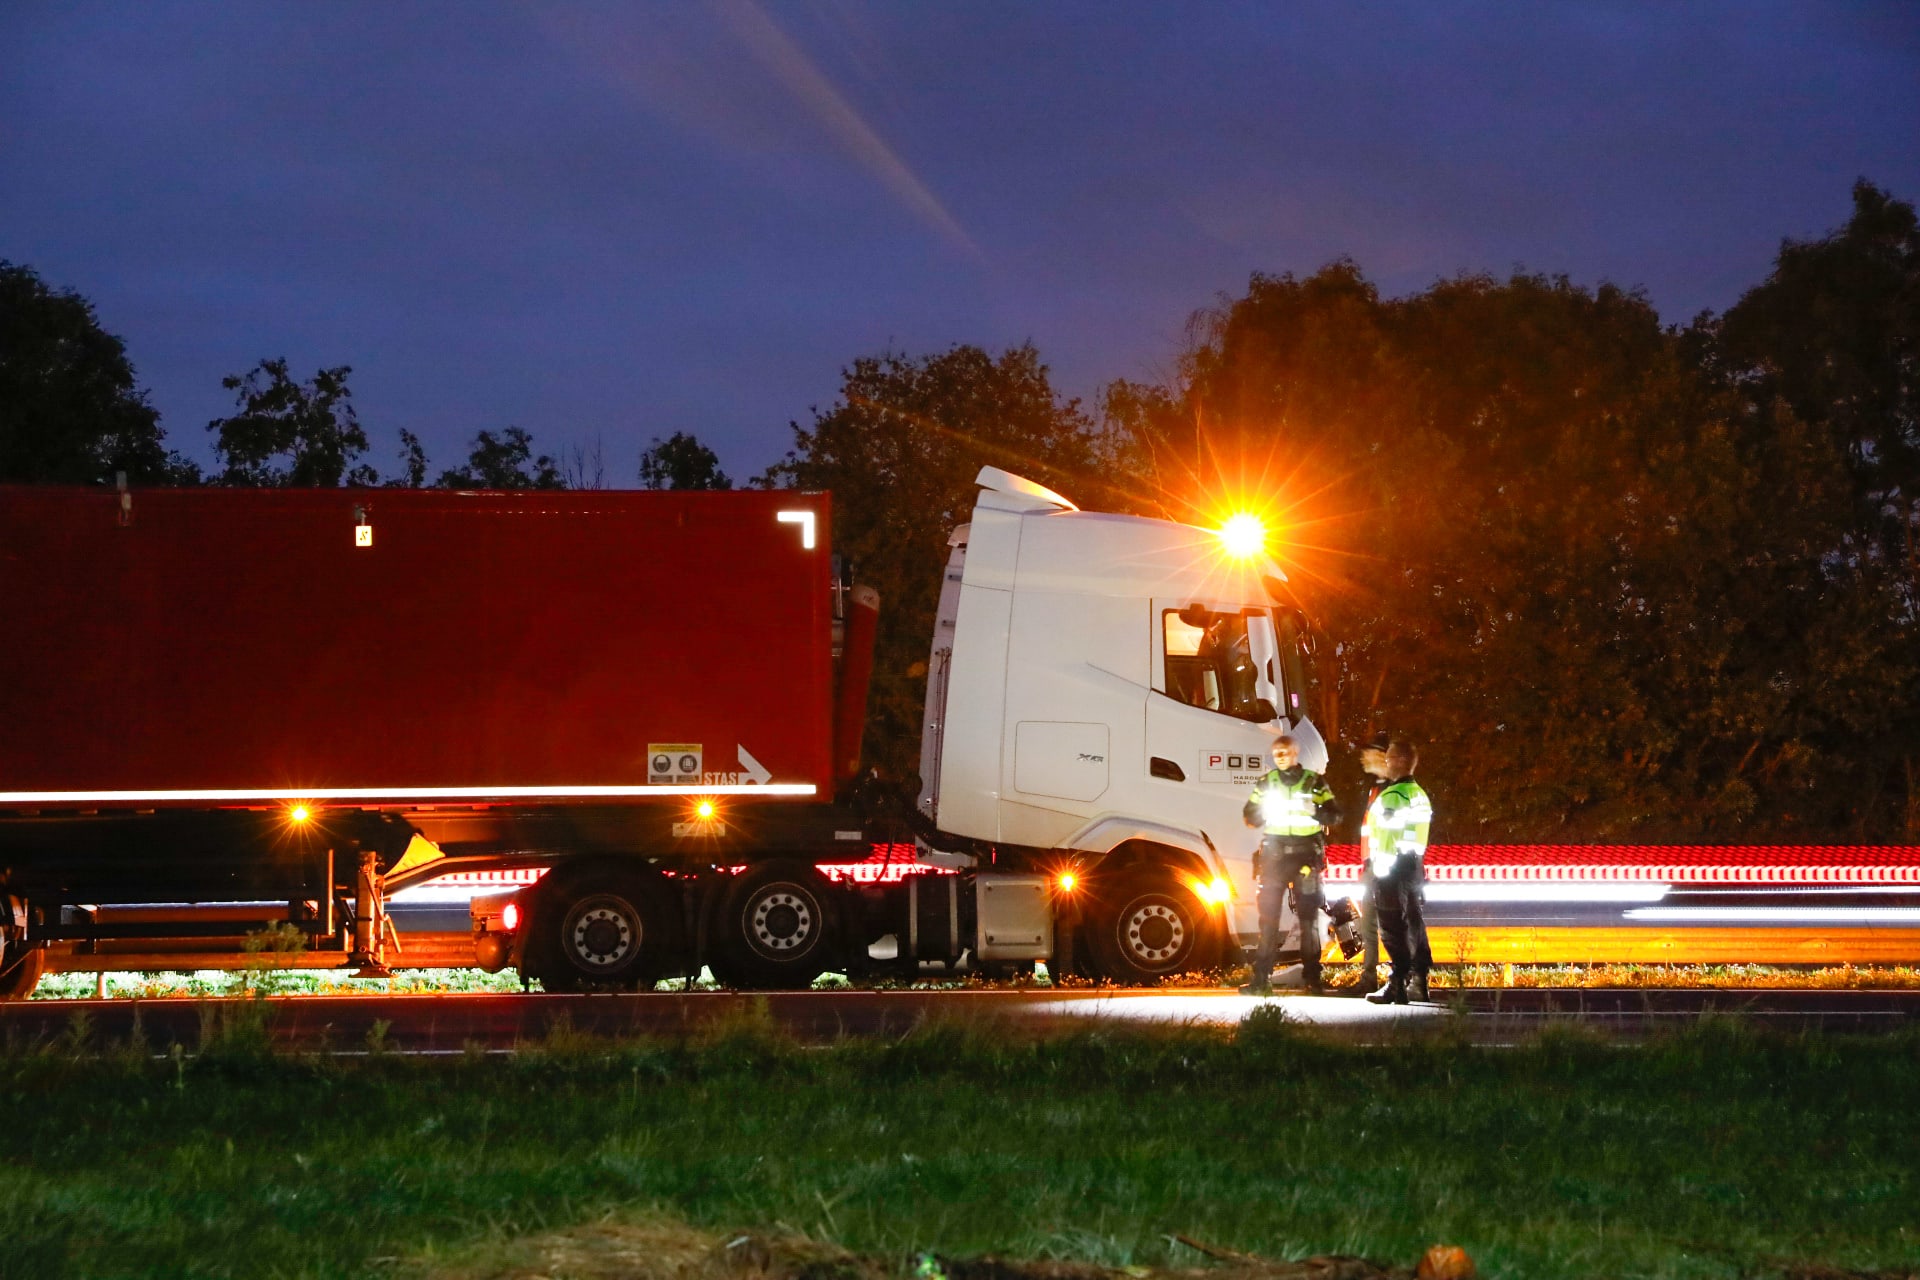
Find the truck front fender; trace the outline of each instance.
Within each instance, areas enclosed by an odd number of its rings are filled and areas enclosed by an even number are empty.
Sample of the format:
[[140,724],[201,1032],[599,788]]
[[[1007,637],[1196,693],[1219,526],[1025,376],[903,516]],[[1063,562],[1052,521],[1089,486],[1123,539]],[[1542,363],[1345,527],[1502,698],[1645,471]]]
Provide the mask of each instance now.
[[1094,820],[1076,831],[1060,844],[1063,849],[1105,855],[1131,840],[1173,847],[1190,853],[1214,874],[1225,874],[1225,869],[1218,851],[1205,832],[1196,828],[1184,828],[1150,820],[1118,815],[1109,815]]

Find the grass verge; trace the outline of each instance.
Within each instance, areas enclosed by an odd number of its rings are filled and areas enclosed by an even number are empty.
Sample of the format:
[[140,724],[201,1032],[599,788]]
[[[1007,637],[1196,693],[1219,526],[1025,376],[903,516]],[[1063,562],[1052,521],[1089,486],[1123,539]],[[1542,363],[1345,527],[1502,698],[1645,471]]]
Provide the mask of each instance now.
[[[1819,967],[1755,965],[1519,965],[1438,963],[1432,975],[1434,989],[1474,988],[1815,989],[1920,990],[1920,966],[1840,965]],[[518,992],[523,986],[515,973],[488,974],[478,969],[398,969],[390,979],[356,979],[339,970],[284,968],[259,973],[211,971],[191,973],[65,973],[44,977],[32,995],[38,1000],[109,998],[198,998],[233,994],[247,987],[270,994],[354,995]],[[1184,976],[1167,982],[1170,987],[1208,989],[1248,982],[1251,972],[1243,966],[1235,970]],[[871,982],[871,986],[1050,986],[1045,977],[997,983],[968,978],[905,984]],[[1336,985],[1357,981],[1354,965],[1330,964],[1327,972]],[[835,973],[815,984],[822,989],[846,989],[851,984]],[[683,983],[672,981],[659,984],[662,991],[682,990]],[[1072,978],[1062,985],[1076,987],[1095,985]],[[714,989],[715,983],[704,977],[696,989]]]
[[615,1214],[665,1212],[702,1230],[777,1226],[901,1266],[918,1253],[1079,1259],[1112,1266],[1198,1264],[1177,1235],[1273,1259],[1345,1253],[1406,1263],[1439,1240],[1465,1245],[1487,1277],[1759,1277],[1811,1263],[1862,1270],[1911,1268],[1920,1257],[1920,1110],[1911,1105],[1920,1038],[1775,1037],[1721,1021],[1631,1047],[1564,1031],[1503,1051],[1440,1041],[1367,1048],[1313,1039],[1269,1010],[1232,1032],[1090,1028],[1043,1039],[1003,1037],[988,1025],[930,1024],[899,1040],[801,1048],[751,1016],[682,1043],[606,1042],[565,1030],[517,1054],[430,1059],[279,1057],[244,1026],[213,1035],[197,1054],[92,1046],[85,1031],[0,1061],[0,1276],[357,1276],[426,1267]]

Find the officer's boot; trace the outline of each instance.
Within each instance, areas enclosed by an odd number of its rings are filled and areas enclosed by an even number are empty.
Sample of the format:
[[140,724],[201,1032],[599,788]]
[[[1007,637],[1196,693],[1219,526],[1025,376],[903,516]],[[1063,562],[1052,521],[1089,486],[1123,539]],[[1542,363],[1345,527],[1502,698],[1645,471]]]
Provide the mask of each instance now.
[[1429,993],[1428,978],[1426,971],[1418,971],[1410,977],[1406,989],[1408,1001],[1415,1003],[1431,1003],[1431,998]]
[[1366,996],[1368,1002],[1381,1005],[1397,1004],[1403,1005],[1408,1003],[1407,984],[1402,976],[1394,974],[1383,988]]

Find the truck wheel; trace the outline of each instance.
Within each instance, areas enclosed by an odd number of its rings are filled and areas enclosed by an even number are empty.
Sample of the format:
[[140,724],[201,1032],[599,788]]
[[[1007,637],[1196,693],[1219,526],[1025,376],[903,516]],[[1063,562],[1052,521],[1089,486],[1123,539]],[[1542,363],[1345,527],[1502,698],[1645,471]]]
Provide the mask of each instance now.
[[1200,903],[1169,877],[1145,873],[1133,873],[1125,876],[1093,905],[1086,923],[1086,934],[1096,963],[1106,976],[1121,984],[1146,985],[1192,967],[1206,922]]
[[803,989],[840,961],[837,924],[829,882],[810,865],[783,860],[754,867],[735,878],[720,907],[721,932],[714,959],[717,976],[729,986],[786,990]]
[[45,952],[42,946],[21,946],[17,944],[7,944],[0,951],[0,1001],[24,999],[34,991],[43,975],[45,966]]
[[627,873],[560,883],[547,893],[535,915],[534,933],[529,939],[529,951],[537,953],[531,971],[548,991],[645,990],[667,972],[680,950],[675,914],[651,878]]

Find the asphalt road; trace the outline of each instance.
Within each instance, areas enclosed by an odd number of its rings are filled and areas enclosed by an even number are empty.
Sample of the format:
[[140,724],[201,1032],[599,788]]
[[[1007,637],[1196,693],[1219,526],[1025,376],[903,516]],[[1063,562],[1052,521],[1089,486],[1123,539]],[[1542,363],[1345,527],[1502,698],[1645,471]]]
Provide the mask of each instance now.
[[[1090,1023],[1235,1025],[1262,1001],[1227,991],[1191,990],[1151,991],[907,990],[741,994],[717,992],[592,996],[527,995],[293,996],[269,999],[271,1034],[287,1048],[363,1051],[380,1023],[384,1045],[403,1052],[505,1050],[545,1039],[558,1027],[602,1036],[685,1036],[729,1018],[756,1016],[762,1007],[775,1024],[804,1041],[827,1041],[846,1036],[899,1036],[932,1017],[991,1021],[1013,1034],[1039,1034]],[[1385,1041],[1451,1026],[1458,1016],[1475,1040],[1505,1042],[1550,1024],[1578,1022],[1630,1037],[1677,1026],[1709,1014],[1734,1015],[1777,1029],[1876,1033],[1920,1026],[1920,991],[1684,990],[1471,989],[1459,997],[1460,1012],[1439,1005],[1383,1007],[1353,998],[1282,995],[1270,999],[1292,1019],[1358,1040]],[[52,1040],[66,1033],[79,1014],[95,1042],[124,1040],[136,1024],[150,1046],[198,1045],[204,1020],[237,1002],[173,999],[32,1001],[0,1006],[0,1041],[17,1045]]]

